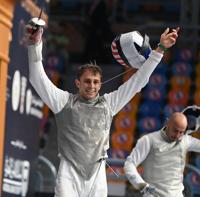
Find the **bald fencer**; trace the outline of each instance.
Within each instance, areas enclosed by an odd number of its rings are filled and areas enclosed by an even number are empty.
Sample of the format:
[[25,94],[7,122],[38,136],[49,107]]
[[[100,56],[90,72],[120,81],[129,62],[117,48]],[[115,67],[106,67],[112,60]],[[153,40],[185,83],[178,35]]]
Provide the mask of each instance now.
[[[119,112],[134,96],[138,92],[147,84],[150,76],[163,57],[164,50],[173,46],[176,42],[178,35],[178,30],[174,29],[171,33],[168,27],[160,37],[160,45],[150,52],[149,56],[141,64],[137,71],[128,81],[123,84],[115,91],[103,95],[99,95],[99,91],[102,83],[102,69],[95,63],[85,64],[79,68],[75,84],[78,89],[77,94],[73,94],[67,91],[62,90],[58,88],[50,81],[45,73],[42,62],[42,38],[43,28],[40,27],[36,32],[32,33],[27,29],[31,29],[31,25],[27,24],[25,34],[28,46],[29,74],[29,78],[32,85],[42,99],[54,113],[57,125],[58,143],[58,149],[60,161],[59,170],[57,176],[55,191],[55,197],[107,197],[107,186],[105,166],[106,165],[107,151],[109,147],[109,132],[113,116]],[[130,35],[123,39],[131,45],[137,44],[137,39]],[[137,49],[132,46],[133,51],[128,51],[136,58],[135,54],[140,55]],[[134,59],[132,59],[132,66],[134,66]],[[140,35],[139,40],[144,39]]]
[[[126,159],[124,167],[125,173],[129,181],[132,185],[135,190],[140,192],[142,197],[184,197],[183,174],[186,162],[186,156],[187,152],[191,151],[196,152],[200,152],[200,140],[191,136],[186,133],[188,129],[191,131],[191,128],[197,128],[200,132],[199,122],[199,118],[196,122],[198,127],[193,127],[189,128],[188,119],[184,113],[180,112],[175,112],[169,119],[166,125],[161,130],[150,133],[145,135],[138,140],[130,155]],[[138,172],[137,168],[140,164],[143,168],[143,172],[141,176]],[[188,108],[185,110],[189,111]]]

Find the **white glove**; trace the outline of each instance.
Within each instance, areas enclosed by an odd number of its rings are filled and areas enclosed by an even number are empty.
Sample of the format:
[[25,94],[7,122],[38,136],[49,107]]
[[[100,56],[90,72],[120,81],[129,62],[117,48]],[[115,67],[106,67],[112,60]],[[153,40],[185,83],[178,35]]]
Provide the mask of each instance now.
[[32,45],[40,43],[42,41],[43,27],[39,26],[38,27],[36,30],[34,29],[35,27],[29,23],[26,26],[25,24],[24,33],[24,37],[27,45]]
[[151,185],[147,184],[140,192],[141,193],[143,197],[157,197],[156,193],[155,192],[155,187]]

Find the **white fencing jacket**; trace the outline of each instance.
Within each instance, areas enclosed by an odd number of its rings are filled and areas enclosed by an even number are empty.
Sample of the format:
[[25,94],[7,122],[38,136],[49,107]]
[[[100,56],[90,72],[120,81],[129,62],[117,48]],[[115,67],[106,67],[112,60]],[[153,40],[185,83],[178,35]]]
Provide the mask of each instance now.
[[[164,129],[145,135],[139,139],[135,147],[127,158],[124,167],[125,172],[127,177],[134,187],[135,186],[140,183],[148,183],[156,188],[156,192],[159,197],[183,197],[182,193],[184,188],[183,183],[183,173],[185,166],[186,157],[186,153],[190,151],[200,152],[200,140],[193,137],[189,135],[184,135],[180,141],[171,142],[169,143],[166,139],[166,135]],[[140,165],[141,163],[144,168],[144,172],[141,177],[136,168],[136,167]]]
[[91,177],[96,167],[95,163],[102,157],[104,157],[109,146],[109,132],[113,116],[121,110],[133,97],[136,93],[141,91],[141,90],[148,82],[150,76],[160,61],[163,55],[155,51],[152,51],[149,57],[141,67],[128,81],[123,84],[116,90],[110,93],[99,96],[92,101],[87,101],[81,98],[79,94],[75,95],[72,94],[67,91],[62,90],[56,87],[48,78],[44,70],[42,62],[42,43],[35,45],[30,45],[28,48],[29,64],[29,78],[32,85],[42,99],[55,114],[58,131],[58,149],[60,154],[73,165],[77,172],[87,179]]

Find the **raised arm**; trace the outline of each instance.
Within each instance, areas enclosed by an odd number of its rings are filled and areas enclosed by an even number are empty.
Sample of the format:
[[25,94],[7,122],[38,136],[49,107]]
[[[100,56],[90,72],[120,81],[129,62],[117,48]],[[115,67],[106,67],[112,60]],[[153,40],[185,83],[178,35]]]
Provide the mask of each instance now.
[[54,113],[58,113],[64,106],[68,100],[69,94],[69,93],[58,88],[50,81],[45,72],[43,67],[42,60],[42,38],[43,28],[41,28],[33,34],[28,31],[28,28],[32,28],[28,24],[25,28],[25,34],[27,42],[28,48],[29,71],[29,79],[32,85],[38,94],[41,98]]
[[137,92],[140,92],[143,87],[147,84],[152,73],[161,60],[163,56],[165,50],[173,46],[176,42],[178,35],[179,28],[175,29],[174,29],[170,32],[169,28],[168,28],[161,34],[160,38],[160,42],[157,48],[151,52],[148,59],[145,62],[135,74],[126,82],[122,85],[115,91],[104,95],[109,104],[110,104],[113,115],[114,115],[120,111],[134,96]]

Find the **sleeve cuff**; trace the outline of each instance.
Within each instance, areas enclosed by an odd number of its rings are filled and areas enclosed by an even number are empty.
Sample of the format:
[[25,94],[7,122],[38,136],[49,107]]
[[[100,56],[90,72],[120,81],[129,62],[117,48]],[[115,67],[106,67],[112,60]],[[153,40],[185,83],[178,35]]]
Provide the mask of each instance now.
[[29,61],[34,62],[42,61],[42,42],[39,43],[34,45],[29,45],[28,48],[28,55]]
[[158,52],[154,50],[153,49],[150,55],[153,59],[157,61],[161,61],[161,60],[163,56],[163,54]]

